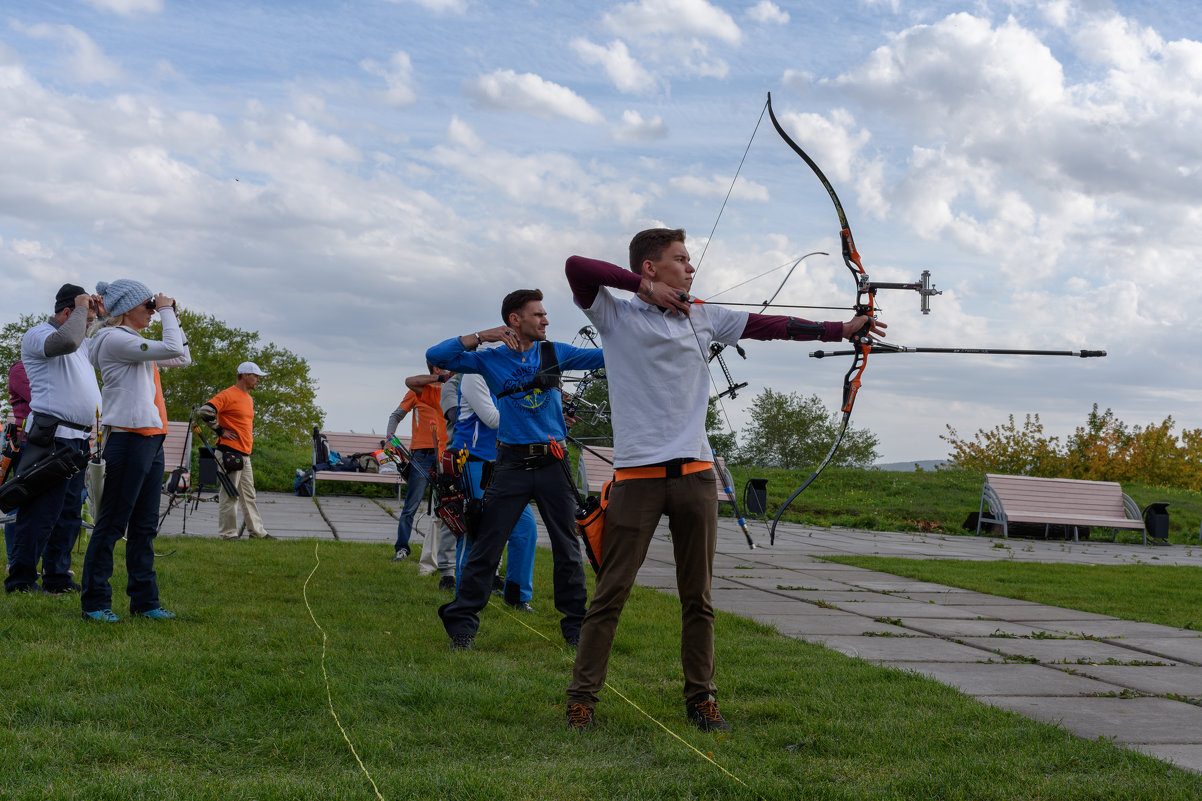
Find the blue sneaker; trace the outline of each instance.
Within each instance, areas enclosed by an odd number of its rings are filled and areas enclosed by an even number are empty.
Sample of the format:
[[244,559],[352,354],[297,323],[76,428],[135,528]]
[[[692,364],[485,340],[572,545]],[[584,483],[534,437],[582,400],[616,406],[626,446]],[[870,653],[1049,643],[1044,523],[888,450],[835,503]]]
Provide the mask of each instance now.
[[139,616],[156,620],[166,620],[173,619],[177,616],[161,606],[159,608],[147,611],[135,613]]
[[120,619],[113,613],[111,609],[96,611],[86,611],[82,612],[82,619],[108,623],[119,623]]

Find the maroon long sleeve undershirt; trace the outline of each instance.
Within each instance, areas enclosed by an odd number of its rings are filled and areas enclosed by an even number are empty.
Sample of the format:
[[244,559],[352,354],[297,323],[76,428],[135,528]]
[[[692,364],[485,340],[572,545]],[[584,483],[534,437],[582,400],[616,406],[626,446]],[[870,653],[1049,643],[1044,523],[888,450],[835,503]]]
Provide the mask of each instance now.
[[[583,309],[590,309],[597,296],[599,287],[605,286],[637,293],[642,278],[636,274],[608,262],[577,256],[570,256],[566,261],[565,272],[576,303]],[[750,313],[740,339],[769,340],[790,339],[788,332],[789,317],[780,315],[766,315]],[[825,330],[821,336],[814,336],[804,333],[796,338],[800,341],[839,341],[842,337],[843,324],[839,322],[822,322]],[[804,324],[813,322],[799,318],[791,318]]]

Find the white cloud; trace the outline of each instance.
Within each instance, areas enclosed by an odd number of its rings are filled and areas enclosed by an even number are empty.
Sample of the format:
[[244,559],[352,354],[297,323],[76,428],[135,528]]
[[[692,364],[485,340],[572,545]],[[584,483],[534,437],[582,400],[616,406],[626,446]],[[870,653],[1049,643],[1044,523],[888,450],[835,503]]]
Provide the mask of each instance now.
[[733,45],[739,44],[742,36],[741,31],[728,13],[704,0],[641,0],[641,2],[623,3],[604,15],[603,22],[610,31],[623,36],[659,37],[666,35],[678,37],[689,35],[715,39]]
[[810,113],[777,112],[777,116],[782,126],[820,166],[830,180],[844,182],[851,179],[861,152],[872,136],[866,129],[852,130],[857,123],[847,109],[837,108],[831,111],[829,117]]
[[411,105],[418,99],[411,60],[405,51],[397,51],[386,66],[369,59],[360,62],[361,69],[384,80],[388,88],[384,94],[384,100],[387,104],[395,106]]
[[131,16],[142,13],[160,13],[163,9],[163,0],[84,0],[90,5],[100,10],[112,12],[124,16]]
[[790,20],[790,15],[770,0],[760,0],[756,4],[748,8],[745,13],[748,18],[762,25],[786,25]]
[[598,124],[604,121],[601,114],[586,101],[570,89],[530,73],[519,74],[511,70],[499,69],[464,83],[465,93],[484,108],[516,111],[544,119],[560,116],[589,124]]
[[113,83],[121,77],[122,72],[118,64],[107,57],[102,50],[86,33],[71,25],[36,24],[27,26],[14,22],[13,28],[33,38],[50,40],[59,42],[70,51],[70,55],[66,62],[72,77],[81,82],[106,84]]
[[733,187],[728,176],[715,175],[708,179],[697,176],[681,176],[670,179],[669,186],[674,190],[684,193],[701,197],[724,198],[729,190],[731,199],[766,202],[770,199],[766,187],[740,176],[734,181]]
[[[578,221],[595,221],[608,218],[628,222],[638,218],[650,197],[646,190],[638,191],[635,187],[643,184],[638,178],[617,175],[603,164],[583,164],[561,152],[545,151],[518,154],[490,146],[466,123],[455,117],[448,129],[448,143],[434,148],[430,156],[437,164],[455,171],[465,180],[481,185],[492,196],[504,196],[507,206],[523,210],[522,215],[529,216],[531,208],[538,208],[540,214],[570,214]],[[494,225],[510,224],[497,205]]]
[[615,86],[622,92],[640,94],[652,91],[656,88],[654,78],[630,54],[626,44],[620,40],[614,40],[607,46],[595,44],[584,38],[576,38],[571,42],[571,46],[585,64],[601,66]]
[[434,12],[441,14],[453,14],[460,15],[466,13],[467,9],[467,0],[389,0],[389,2],[398,3],[408,3],[415,4]]
[[639,112],[634,110],[625,110],[622,116],[622,124],[616,127],[613,132],[614,138],[620,141],[651,141],[666,138],[668,134],[668,128],[659,114],[650,120],[644,120]]

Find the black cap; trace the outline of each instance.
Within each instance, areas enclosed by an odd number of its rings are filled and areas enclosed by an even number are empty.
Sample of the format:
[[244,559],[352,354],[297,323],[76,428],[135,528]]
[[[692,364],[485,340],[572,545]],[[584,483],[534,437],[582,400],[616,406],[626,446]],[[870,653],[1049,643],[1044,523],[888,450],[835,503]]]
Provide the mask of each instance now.
[[83,287],[68,283],[62,286],[58,291],[55,302],[54,313],[57,314],[64,309],[75,306],[75,298],[81,294],[86,294],[86,290]]

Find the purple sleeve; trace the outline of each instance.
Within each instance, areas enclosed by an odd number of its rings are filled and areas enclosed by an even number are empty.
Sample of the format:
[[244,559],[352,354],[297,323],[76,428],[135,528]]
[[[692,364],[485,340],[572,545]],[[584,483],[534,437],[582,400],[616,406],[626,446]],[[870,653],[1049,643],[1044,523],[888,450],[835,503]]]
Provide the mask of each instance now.
[[766,315],[751,313],[749,317],[741,338],[747,339],[764,340],[791,339],[788,333],[788,324],[791,319],[804,325],[822,325],[825,330],[820,336],[804,335],[797,337],[797,341],[810,341],[817,340],[829,342],[841,340],[843,324],[839,322],[828,322],[816,323],[798,318],[779,315]]
[[572,255],[566,261],[565,270],[574,300],[581,309],[589,309],[597,297],[599,287],[606,286],[636,293],[642,280],[639,275],[607,262]]
[[31,393],[28,377],[22,362],[18,360],[11,367],[8,375],[9,397],[17,423],[21,424],[30,411],[29,405]]

